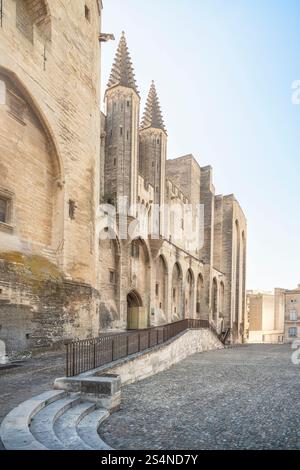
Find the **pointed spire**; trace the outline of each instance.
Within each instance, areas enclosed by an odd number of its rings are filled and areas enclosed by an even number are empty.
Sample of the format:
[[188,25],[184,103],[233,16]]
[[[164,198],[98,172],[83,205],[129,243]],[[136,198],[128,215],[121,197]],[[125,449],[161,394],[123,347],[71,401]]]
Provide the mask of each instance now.
[[166,134],[166,130],[163,118],[156,89],[154,81],[152,81],[145,108],[144,114],[142,120],[141,129],[151,128],[149,127],[157,128],[163,130]]
[[112,68],[111,73],[107,87],[110,88],[115,86],[120,85],[134,89],[138,95],[138,91],[134,72],[133,67],[128,49],[124,31],[123,30],[120,40]]

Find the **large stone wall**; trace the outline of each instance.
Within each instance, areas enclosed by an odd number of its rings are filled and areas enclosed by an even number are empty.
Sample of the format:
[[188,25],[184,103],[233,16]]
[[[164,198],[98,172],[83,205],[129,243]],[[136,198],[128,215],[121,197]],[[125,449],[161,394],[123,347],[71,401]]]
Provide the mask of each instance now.
[[[95,265],[97,246],[94,234],[95,207],[99,200],[100,117],[100,51],[98,37],[100,29],[100,14],[98,1],[87,2],[62,0],[40,1],[7,0],[3,4],[3,24],[0,30],[0,72],[5,74],[23,94],[39,119],[39,124],[45,131],[38,131],[28,119],[23,126],[9,117],[5,118],[6,133],[2,136],[0,152],[2,166],[0,176],[0,188],[13,184],[4,180],[3,175],[14,173],[19,180],[24,172],[31,170],[33,180],[24,188],[24,180],[21,186],[16,178],[16,185],[12,188],[15,193],[15,210],[20,222],[29,226],[35,221],[37,233],[47,231],[38,238],[49,246],[49,224],[51,208],[42,207],[41,191],[59,191],[59,205],[54,209],[56,222],[52,248],[57,255],[60,266],[73,280],[90,283],[95,287],[96,279]],[[33,23],[32,41],[21,27],[17,27],[18,13],[17,8],[20,4]],[[51,175],[49,158],[46,151],[52,146],[53,165],[59,168],[55,181]],[[39,12],[38,6],[47,7],[47,16],[38,20],[32,12]],[[74,201],[76,207],[74,220],[69,217],[69,200]],[[29,215],[24,211],[25,203],[22,198],[32,200],[32,208]],[[35,237],[23,230],[23,238],[29,242]],[[51,36],[44,34],[45,21],[50,29]],[[85,16],[85,2],[90,10],[89,20]],[[49,144],[43,143],[43,132],[47,134]],[[32,153],[31,164],[24,160]],[[5,104],[0,105],[2,113],[6,113]],[[44,165],[44,175],[39,171]],[[25,171],[20,171],[22,164]]]
[[44,258],[37,256],[24,257],[16,253],[10,256],[9,261],[0,259],[0,340],[4,341],[8,355],[15,351],[34,350],[42,348],[49,348],[53,346],[61,346],[64,341],[68,339],[93,337],[99,333],[99,317],[98,313],[99,297],[98,292],[89,285],[63,279],[62,275],[55,265],[49,262]]
[[170,160],[167,160],[166,165],[166,173],[167,177],[176,183],[188,198],[191,204],[199,204],[200,202],[201,174],[201,170],[193,155],[187,155],[185,156]]
[[[166,163],[167,137],[164,128],[147,127],[139,132],[140,97],[135,86],[131,60],[120,56],[128,53],[124,35],[106,94],[106,115],[100,113],[100,60],[99,33],[101,29],[101,2],[94,0],[8,0],[3,3],[3,25],[0,29],[0,115],[1,123],[0,150],[0,198],[9,198],[10,218],[0,222],[0,314],[2,337],[6,336],[10,348],[26,349],[50,345],[70,337],[83,338],[98,335],[100,329],[125,329],[128,325],[128,312],[131,307],[146,313],[148,326],[157,325],[189,317],[213,320],[218,328],[222,324],[221,313],[225,315],[226,325],[241,328],[244,315],[245,271],[245,243],[235,236],[235,223],[246,240],[246,223],[240,207],[233,197],[215,198],[211,167],[200,168],[193,156],[188,155]],[[115,202],[118,196],[128,197],[129,204],[140,202],[145,206],[150,221],[151,207],[154,202],[166,203],[181,210],[187,203],[204,204],[204,246],[193,249],[189,239],[190,231],[183,216],[175,224],[173,215],[161,216],[160,235],[156,240],[140,237],[138,257],[132,249],[131,240],[121,238],[117,222],[114,227],[116,238],[114,242],[99,241],[96,228],[99,201]],[[141,146],[141,154],[146,180],[138,173],[140,134],[147,143]],[[137,218],[134,208],[128,217],[130,223]],[[223,283],[225,300],[222,304],[220,291]],[[126,70],[117,71],[118,64],[126,65]],[[236,334],[234,338],[239,341],[242,335]],[[212,297],[214,284],[217,290]]]

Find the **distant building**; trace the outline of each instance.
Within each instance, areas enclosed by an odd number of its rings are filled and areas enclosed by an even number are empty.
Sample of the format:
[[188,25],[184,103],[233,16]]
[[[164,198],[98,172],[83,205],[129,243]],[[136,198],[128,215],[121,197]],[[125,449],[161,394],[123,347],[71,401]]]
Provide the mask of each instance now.
[[261,292],[247,291],[247,304],[249,328],[248,335],[248,343],[281,343],[284,339],[284,324],[283,315],[280,308],[279,310],[275,305],[277,304],[277,296],[268,292]]
[[284,327],[284,342],[291,342],[300,337],[300,283],[297,288],[291,290],[283,289],[275,289],[275,309],[277,316],[283,317]]

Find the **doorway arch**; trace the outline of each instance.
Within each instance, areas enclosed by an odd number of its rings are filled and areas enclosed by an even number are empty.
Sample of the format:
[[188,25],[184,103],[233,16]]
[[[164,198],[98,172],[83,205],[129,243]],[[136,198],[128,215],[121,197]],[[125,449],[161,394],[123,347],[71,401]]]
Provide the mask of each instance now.
[[141,297],[137,291],[135,290],[133,290],[129,292],[127,296],[127,307],[130,308],[136,308],[143,307],[143,303]]
[[127,295],[127,328],[130,330],[144,329],[148,327],[148,319],[147,315],[146,310],[143,306],[143,302],[141,297],[137,290],[131,290]]

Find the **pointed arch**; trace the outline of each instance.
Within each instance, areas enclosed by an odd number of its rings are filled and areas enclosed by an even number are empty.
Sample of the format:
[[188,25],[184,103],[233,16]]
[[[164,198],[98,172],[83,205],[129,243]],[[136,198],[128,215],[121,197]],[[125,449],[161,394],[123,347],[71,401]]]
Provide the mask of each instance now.
[[142,298],[144,307],[149,310],[150,306],[150,273],[151,261],[150,252],[148,246],[146,242],[143,238],[139,237],[132,240],[129,245],[130,274],[130,283],[131,287],[137,290],[141,293]]
[[0,106],[1,132],[0,138],[1,170],[1,188],[12,194],[11,202],[13,218],[11,222],[12,229],[24,243],[30,242],[32,250],[61,265],[63,264],[64,214],[63,165],[50,126],[32,94],[14,72],[7,69],[0,64],[0,79],[4,100],[4,104]]
[[15,88],[20,94],[23,99],[28,105],[36,116],[44,131],[48,139],[50,148],[49,149],[53,157],[53,163],[55,167],[57,178],[58,184],[62,185],[64,182],[64,167],[63,163],[54,134],[48,121],[45,115],[41,109],[33,95],[29,90],[25,84],[20,80],[16,73],[4,67],[0,64],[0,80],[2,75],[12,83]]
[[133,289],[127,295],[127,302],[128,308],[139,308],[143,307],[143,302],[141,297],[137,290]]

